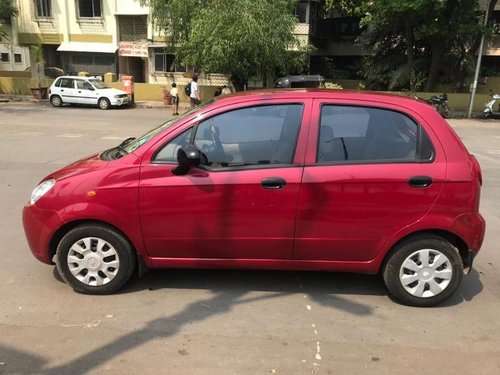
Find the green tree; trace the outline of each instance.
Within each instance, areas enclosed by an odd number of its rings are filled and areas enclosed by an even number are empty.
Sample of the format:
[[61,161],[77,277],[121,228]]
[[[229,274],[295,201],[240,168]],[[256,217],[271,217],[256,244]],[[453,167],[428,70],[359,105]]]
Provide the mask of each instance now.
[[[327,0],[327,5],[337,13],[362,15],[360,26],[365,27],[358,41],[370,52],[365,59],[363,73],[368,82],[373,88],[408,89],[413,90],[423,88],[430,91],[435,85],[439,77],[443,72],[458,82],[457,86],[462,86],[466,76],[470,71],[472,58],[477,49],[481,34],[486,31],[479,23],[481,16],[478,0],[379,0],[375,1],[365,0]],[[497,0],[493,0],[489,3],[492,10]]]
[[11,17],[18,15],[18,11],[14,4],[14,0],[0,0],[0,39],[9,37],[7,31],[2,25],[4,23],[10,24],[11,20]]
[[367,4],[367,0],[325,0],[325,10],[327,14],[334,14],[350,16],[358,15],[362,14]]
[[166,40],[172,48],[179,43],[187,41],[191,30],[193,19],[197,17],[198,12],[208,6],[212,0],[140,0],[141,5],[149,5],[152,10],[151,14],[154,27],[158,30],[162,31],[166,37]]
[[165,1],[150,0],[150,4],[153,8],[152,12],[156,27],[163,31],[183,65],[196,67],[202,71],[229,74],[236,89],[241,90],[251,76],[258,75],[271,78],[276,72],[285,73],[291,70],[299,70],[306,65],[307,50],[299,44],[293,33],[294,28],[298,21],[293,15],[293,8],[298,0],[169,0]]

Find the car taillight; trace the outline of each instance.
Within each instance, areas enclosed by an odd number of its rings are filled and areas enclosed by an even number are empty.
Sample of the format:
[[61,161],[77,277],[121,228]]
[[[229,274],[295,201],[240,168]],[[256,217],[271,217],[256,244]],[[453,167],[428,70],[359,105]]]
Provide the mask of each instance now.
[[48,95],[52,94],[51,93],[51,89],[49,87],[48,91]]
[[480,165],[478,161],[474,155],[470,154],[470,157],[472,161],[473,165],[474,172],[477,176],[479,180],[480,185],[482,186],[482,173]]

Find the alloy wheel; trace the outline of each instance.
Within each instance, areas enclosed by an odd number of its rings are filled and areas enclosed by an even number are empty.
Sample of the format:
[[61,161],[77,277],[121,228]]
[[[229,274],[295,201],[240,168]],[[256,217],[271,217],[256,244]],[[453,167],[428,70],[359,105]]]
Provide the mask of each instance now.
[[74,277],[84,284],[90,286],[98,286],[105,285],[112,281],[118,273],[120,265],[118,254],[114,247],[109,243],[102,239],[94,237],[86,237],[74,243],[69,250],[67,257],[67,263],[69,270]]
[[403,287],[410,295],[420,298],[430,298],[441,294],[448,286],[453,276],[453,271],[451,263],[447,256],[439,251],[431,249],[421,249],[408,256],[402,263],[399,273],[399,279]]

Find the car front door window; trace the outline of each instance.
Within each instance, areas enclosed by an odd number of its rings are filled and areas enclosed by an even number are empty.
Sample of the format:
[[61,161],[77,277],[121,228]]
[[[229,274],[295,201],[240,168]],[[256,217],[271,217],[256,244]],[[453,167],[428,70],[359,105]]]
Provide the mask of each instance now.
[[207,160],[206,167],[213,168],[274,165],[279,164],[292,164],[303,109],[301,104],[281,104],[274,105],[250,107],[231,111],[218,115],[200,123],[197,129],[194,143],[204,154]]

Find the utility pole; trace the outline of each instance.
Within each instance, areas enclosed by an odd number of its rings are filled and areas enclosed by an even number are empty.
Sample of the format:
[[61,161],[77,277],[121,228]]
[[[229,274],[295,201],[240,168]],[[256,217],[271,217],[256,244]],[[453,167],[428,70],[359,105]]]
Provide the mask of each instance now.
[[[480,71],[482,57],[484,46],[485,37],[485,33],[483,33],[481,39],[476,67],[474,79],[472,89],[469,107],[467,117],[467,118],[471,120],[474,102],[477,89],[477,85]],[[486,11],[483,25],[486,27],[488,22],[490,0],[486,1]]]

